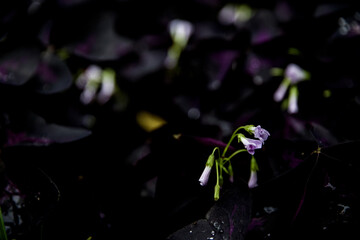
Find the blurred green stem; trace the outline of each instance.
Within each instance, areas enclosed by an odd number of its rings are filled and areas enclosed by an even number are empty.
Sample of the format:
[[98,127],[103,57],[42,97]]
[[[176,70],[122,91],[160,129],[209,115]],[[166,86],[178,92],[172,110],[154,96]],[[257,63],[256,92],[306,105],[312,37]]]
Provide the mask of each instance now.
[[7,240],[7,236],[5,227],[3,219],[2,211],[1,210],[1,206],[0,209],[0,240]]

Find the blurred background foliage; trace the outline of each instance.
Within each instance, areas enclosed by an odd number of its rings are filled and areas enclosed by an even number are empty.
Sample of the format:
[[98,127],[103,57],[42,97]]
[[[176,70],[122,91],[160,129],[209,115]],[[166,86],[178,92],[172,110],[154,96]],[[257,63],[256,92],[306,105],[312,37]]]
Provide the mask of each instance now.
[[[16,0],[0,2],[0,96],[1,206],[6,230],[10,239],[115,239],[123,237],[165,239],[177,230],[205,216],[209,210],[209,220],[237,202],[243,203],[246,210],[242,216],[234,215],[235,222],[242,218],[243,229],[227,239],[292,239],[352,236],[359,221],[359,190],[356,184],[360,166],[356,163],[360,105],[358,60],[360,56],[360,12],[358,3],[349,1],[232,1],[210,0],[163,1],[122,0]],[[248,177],[248,162],[240,159],[236,165],[235,185],[224,185],[231,189],[223,203],[213,206],[212,189],[200,187],[197,182],[209,153],[214,146],[221,146],[238,126],[248,124],[261,125],[272,134],[259,156],[259,186],[249,198],[247,189],[239,192]],[[287,112],[288,101],[275,102],[273,96],[286,75],[286,69],[292,63],[309,73],[310,79],[298,83],[298,112]],[[289,223],[295,212],[298,219],[293,226]],[[298,206],[308,189],[308,200]],[[188,238],[183,233],[172,238]],[[215,239],[224,239],[218,235],[207,235]],[[314,152],[318,146],[322,148],[321,154]],[[271,206],[274,211],[263,211]]]

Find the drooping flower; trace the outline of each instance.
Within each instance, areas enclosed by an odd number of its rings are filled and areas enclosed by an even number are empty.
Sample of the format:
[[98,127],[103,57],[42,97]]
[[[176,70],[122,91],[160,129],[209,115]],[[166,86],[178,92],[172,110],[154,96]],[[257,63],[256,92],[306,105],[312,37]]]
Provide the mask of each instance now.
[[296,86],[292,86],[289,91],[289,98],[288,107],[288,111],[290,114],[297,113],[298,111],[298,90]]
[[251,171],[250,176],[248,183],[248,187],[250,188],[254,188],[254,187],[258,186],[257,181],[257,171]]
[[251,160],[250,167],[250,177],[248,182],[248,186],[249,188],[253,188],[257,186],[258,186],[257,181],[257,171],[259,170],[258,165],[253,155]]
[[214,154],[211,154],[208,158],[207,162],[206,163],[205,168],[199,179],[200,184],[201,186],[205,186],[207,183],[208,182],[211,171],[212,165],[213,167],[214,159]]
[[298,97],[298,93],[297,84],[301,81],[307,80],[310,79],[310,74],[306,71],[297,65],[292,63],[291,62],[286,68],[284,72],[284,78],[277,90],[275,92],[273,97],[276,102],[279,102],[283,100],[288,89],[289,89],[289,94],[288,99],[285,99],[284,104],[288,104],[283,106],[286,108],[287,106],[288,111],[290,114],[299,112],[298,111],[298,107],[297,103]]
[[175,19],[171,21],[169,25],[169,30],[172,38],[175,43],[178,44],[183,47],[186,45],[194,29],[192,24],[189,22],[185,20],[177,19]]
[[259,149],[261,148],[263,144],[262,141],[253,139],[247,138],[242,134],[238,134],[238,139],[239,143],[241,141],[244,145],[249,154],[253,155],[255,153],[255,149]]
[[100,92],[98,94],[97,98],[99,102],[99,103],[103,104],[107,102],[111,98],[114,93],[116,84],[115,76],[115,72],[114,70],[109,68],[110,69],[105,69],[102,74],[102,79]]
[[290,84],[290,83],[289,79],[285,78],[281,83],[275,92],[273,97],[276,102],[280,102],[284,97],[287,90]]
[[262,128],[261,127],[260,125],[256,126],[256,127],[252,125],[247,125],[250,126],[245,128],[249,133],[254,134],[254,137],[258,139],[263,143],[265,142],[270,135],[270,134],[266,129]]
[[257,138],[264,143],[270,135],[270,133],[265,129],[260,127],[262,126],[258,125],[254,130],[254,134],[255,138]]
[[177,19],[173,19],[169,24],[169,29],[170,35],[173,41],[173,42],[172,46],[168,49],[168,53],[165,60],[165,66],[169,69],[173,69],[177,64],[181,53],[186,46],[194,29],[193,25],[189,22],[185,20]]
[[295,84],[301,81],[306,79],[307,77],[307,73],[302,68],[295,64],[292,63],[288,65],[285,70],[285,78],[287,78],[290,80],[291,84]]
[[210,175],[211,169],[211,167],[207,166],[205,166],[205,168],[202,174],[199,179],[200,185],[203,186],[207,185],[208,180]]

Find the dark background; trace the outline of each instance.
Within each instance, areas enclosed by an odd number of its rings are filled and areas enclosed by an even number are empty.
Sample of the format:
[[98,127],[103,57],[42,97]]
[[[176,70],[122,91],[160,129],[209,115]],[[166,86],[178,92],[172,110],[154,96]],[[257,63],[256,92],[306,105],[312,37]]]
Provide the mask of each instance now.
[[[215,205],[224,207],[240,201],[233,191],[241,198],[247,211],[242,224],[245,231],[228,239],[352,239],[359,225],[358,148],[360,97],[359,87],[360,23],[359,4],[348,1],[233,1],[209,0],[175,1],[77,0],[1,1],[0,6],[0,56],[1,206],[3,213],[12,216],[5,221],[9,239],[145,239],[165,239],[178,230],[200,219]],[[207,158],[213,148],[227,142],[233,131],[239,126],[249,124],[260,125],[272,134],[263,148],[256,154],[259,165],[259,187],[249,191],[246,187],[249,174],[248,155],[234,160],[235,182],[226,182],[222,191],[226,203],[216,204],[213,200],[214,174],[206,187],[199,186],[198,181]],[[116,74],[116,92],[104,105],[96,101],[85,105],[80,99],[82,90],[75,85],[76,79],[91,65],[113,69]],[[284,69],[292,62],[311,73],[311,79],[299,83],[299,113],[291,114],[272,98],[284,76],[271,76],[272,67]],[[175,67],[169,70],[163,63],[173,42],[167,25],[174,19],[190,21],[194,30]],[[218,19],[219,11],[230,4],[251,9],[251,18],[225,26]],[[139,118],[145,112],[160,117],[167,123],[148,132]],[[196,239],[179,233],[176,239]],[[270,206],[276,210],[270,213],[264,211]],[[5,187],[14,185],[17,193]],[[13,195],[20,196],[20,204],[14,199]],[[322,153],[313,153],[320,146]],[[350,207],[343,213],[342,205]],[[330,182],[336,189],[325,186]]]

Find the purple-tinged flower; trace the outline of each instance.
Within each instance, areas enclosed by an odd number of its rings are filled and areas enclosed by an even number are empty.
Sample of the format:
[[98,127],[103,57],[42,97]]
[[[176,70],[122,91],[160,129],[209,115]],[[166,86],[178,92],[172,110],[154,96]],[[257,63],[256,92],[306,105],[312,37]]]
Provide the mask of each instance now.
[[208,182],[211,170],[212,167],[215,159],[213,152],[208,158],[207,162],[206,163],[205,168],[199,179],[200,184],[201,186],[205,186],[207,183]]
[[253,155],[255,153],[255,149],[260,149],[262,147],[263,143],[259,140],[258,140],[247,138],[243,135],[242,134],[238,134],[238,140],[242,142],[244,145],[246,149],[249,153],[249,154]]
[[253,188],[257,186],[258,186],[257,181],[257,171],[259,170],[258,165],[255,158],[254,157],[253,155],[251,159],[250,168],[251,172],[250,173],[250,177],[248,182],[248,186],[249,188]]
[[285,77],[289,79],[291,83],[291,84],[295,84],[303,80],[307,79],[307,75],[306,71],[305,71],[297,65],[292,63],[288,65],[285,70]]
[[207,185],[207,181],[208,182],[211,170],[211,167],[206,165],[204,170],[202,174],[199,179],[200,185],[203,186]]
[[76,80],[76,84],[80,89],[84,89],[88,83],[89,81],[93,81],[100,82],[101,77],[102,73],[102,69],[99,66],[95,65],[89,65],[91,66],[87,67],[85,71],[79,75],[79,76]]
[[257,171],[251,171],[250,176],[248,183],[248,186],[250,189],[255,187],[258,186],[257,181]]
[[289,79],[285,78],[281,83],[278,88],[275,92],[273,97],[276,102],[280,102],[284,97],[287,90],[290,84],[290,83]]
[[276,102],[280,102],[284,97],[289,86],[293,86],[297,84],[298,82],[306,80],[310,78],[310,74],[297,65],[292,63],[286,67],[283,80],[278,88],[275,92],[273,97]]
[[298,112],[298,90],[296,86],[292,86],[290,89],[289,94],[288,111],[291,114],[293,114]]
[[110,97],[111,98],[115,91],[116,82],[115,77],[115,71],[111,69],[105,69],[102,74],[101,88],[100,91],[97,96],[97,99],[100,104],[104,104],[109,101]]
[[253,127],[252,130],[254,134],[254,137],[258,139],[263,143],[265,142],[270,135],[270,133],[259,125],[257,127]]

